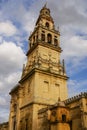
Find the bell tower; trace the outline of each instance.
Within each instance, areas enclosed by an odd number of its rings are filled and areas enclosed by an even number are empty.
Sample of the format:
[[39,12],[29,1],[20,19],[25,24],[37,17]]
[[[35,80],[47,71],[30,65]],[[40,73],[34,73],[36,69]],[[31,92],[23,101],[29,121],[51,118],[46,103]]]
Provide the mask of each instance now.
[[40,14],[36,22],[36,24],[34,30],[31,34],[29,38],[29,49],[27,53],[27,63],[23,70],[22,79],[20,80],[22,80],[32,71],[34,71],[35,78],[35,82],[33,79],[34,85],[35,83],[34,90],[34,100],[41,103],[50,104],[54,104],[57,100],[59,97],[62,101],[63,100],[67,99],[67,87],[66,82],[68,78],[66,75],[64,63],[64,59],[61,64],[60,61],[60,55],[62,51],[60,45],[60,34],[59,30],[55,30],[55,27],[54,22],[50,14],[50,10],[45,6],[41,9]]
[[[18,85],[10,92],[12,98],[11,99],[11,110],[13,110],[10,114],[10,122],[12,122],[11,117],[15,117],[15,121],[17,119],[17,127],[16,125],[17,130],[23,129],[30,130],[38,130],[38,110],[40,109],[54,104],[60,99],[61,101],[67,99],[67,80],[68,78],[65,71],[64,60],[63,60],[61,64],[60,59],[60,55],[62,51],[61,47],[60,46],[60,34],[59,30],[56,30],[55,27],[53,19],[51,16],[50,11],[45,5],[40,11],[40,13],[35,25],[34,31],[31,34],[29,38],[29,47],[28,51],[26,55],[27,57],[27,61],[26,65],[23,66],[23,70],[21,80],[20,80]],[[13,107],[16,103],[16,112],[18,116],[19,117],[16,117]],[[16,96],[15,94],[16,91]]]

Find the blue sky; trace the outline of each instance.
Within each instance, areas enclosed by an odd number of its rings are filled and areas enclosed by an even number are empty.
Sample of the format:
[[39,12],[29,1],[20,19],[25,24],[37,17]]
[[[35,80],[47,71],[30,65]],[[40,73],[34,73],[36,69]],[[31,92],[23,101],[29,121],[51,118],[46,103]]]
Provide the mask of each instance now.
[[58,25],[60,30],[61,36],[61,46],[63,50],[62,54],[61,55],[61,59],[65,59],[67,76],[68,75],[70,77],[68,81],[69,97],[73,96],[80,93],[81,92],[87,91],[87,0],[57,0],[14,0],[0,0],[0,64],[0,116],[0,122],[7,121],[8,119],[9,112],[10,100],[9,92],[20,79],[22,67],[26,60],[26,56],[25,55],[27,51],[28,47],[28,38],[30,34],[31,31],[33,31],[35,23],[38,17],[40,10],[47,1],[47,7],[51,9],[51,14],[54,20],[57,29]]

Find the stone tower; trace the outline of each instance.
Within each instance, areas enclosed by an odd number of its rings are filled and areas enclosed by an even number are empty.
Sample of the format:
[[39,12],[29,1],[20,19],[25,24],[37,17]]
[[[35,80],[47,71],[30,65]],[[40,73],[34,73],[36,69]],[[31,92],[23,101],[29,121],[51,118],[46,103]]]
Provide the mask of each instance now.
[[47,106],[55,104],[58,100],[58,99],[63,100],[67,99],[67,81],[68,77],[66,75],[64,64],[64,59],[62,63],[60,61],[60,55],[62,51],[60,45],[60,34],[59,30],[55,30],[55,27],[54,22],[50,14],[50,10],[45,5],[40,11],[40,13],[35,26],[34,30],[31,34],[29,38],[29,49],[26,55],[27,55],[27,61],[26,65],[23,66],[23,70],[21,79],[17,85],[12,89],[10,93],[11,95],[10,116],[9,121],[9,130],[38,130],[38,110]]

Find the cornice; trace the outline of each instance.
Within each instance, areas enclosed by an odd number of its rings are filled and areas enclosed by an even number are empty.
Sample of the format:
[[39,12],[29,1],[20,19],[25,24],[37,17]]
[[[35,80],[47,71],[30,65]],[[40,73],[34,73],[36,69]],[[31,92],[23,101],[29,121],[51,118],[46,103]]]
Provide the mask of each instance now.
[[34,68],[30,70],[19,82],[20,83],[22,83],[23,82],[33,74],[36,72],[41,73],[48,75],[57,77],[63,79],[68,80],[69,77],[68,77],[64,75],[54,73],[49,70],[43,70],[40,68]]
[[61,53],[62,51],[61,47],[57,47],[52,44],[50,44],[45,42],[38,41],[38,42],[34,44],[36,45],[33,45],[30,49],[30,51],[29,49],[26,55],[27,56],[39,45],[44,47],[49,48],[58,52]]
[[20,110],[21,110],[31,105],[36,104],[41,105],[50,106],[50,105],[46,103],[42,103],[33,101],[29,103],[21,107],[20,106]]
[[9,93],[10,95],[15,91],[17,91],[20,86],[21,88],[21,84],[19,83],[17,84],[13,87]]

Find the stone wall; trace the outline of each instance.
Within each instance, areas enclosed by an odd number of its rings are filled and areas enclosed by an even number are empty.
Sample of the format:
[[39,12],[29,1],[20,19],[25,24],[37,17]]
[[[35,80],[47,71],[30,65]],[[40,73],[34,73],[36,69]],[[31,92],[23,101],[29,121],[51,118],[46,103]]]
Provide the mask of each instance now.
[[8,126],[8,122],[3,122],[5,123],[0,124],[0,130],[9,130]]

